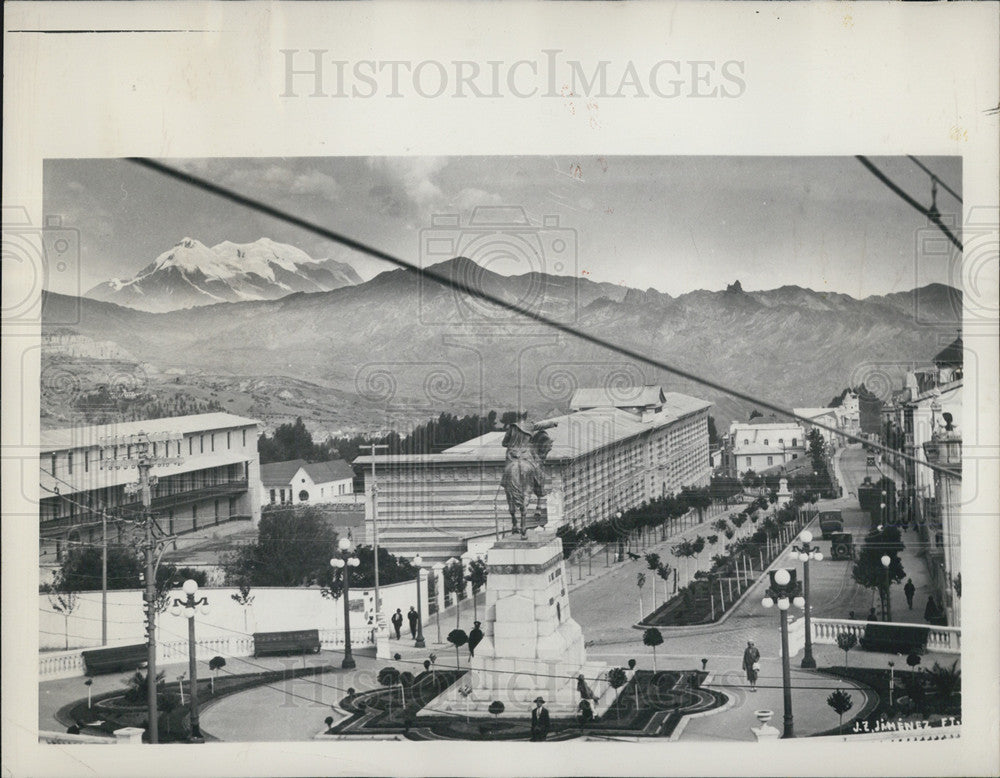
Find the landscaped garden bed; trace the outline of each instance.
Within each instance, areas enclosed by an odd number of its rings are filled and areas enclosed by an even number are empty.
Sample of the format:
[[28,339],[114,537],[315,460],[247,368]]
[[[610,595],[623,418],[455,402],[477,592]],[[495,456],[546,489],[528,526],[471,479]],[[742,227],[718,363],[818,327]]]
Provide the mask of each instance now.
[[[351,695],[340,702],[340,707],[351,713],[351,717],[336,724],[330,718],[326,734],[331,736],[396,735],[413,740],[447,739],[494,740],[525,740],[530,738],[530,718],[524,711],[514,715],[499,706],[490,718],[465,716],[459,711],[417,716],[417,712],[464,673],[439,669],[434,680],[429,672],[418,675],[402,690],[396,686]],[[700,688],[707,674],[700,671],[645,671],[639,670],[621,688],[617,699],[604,715],[584,724],[574,718],[552,718],[548,740],[565,740],[588,736],[669,737],[684,716],[721,707],[729,699],[720,692]]]

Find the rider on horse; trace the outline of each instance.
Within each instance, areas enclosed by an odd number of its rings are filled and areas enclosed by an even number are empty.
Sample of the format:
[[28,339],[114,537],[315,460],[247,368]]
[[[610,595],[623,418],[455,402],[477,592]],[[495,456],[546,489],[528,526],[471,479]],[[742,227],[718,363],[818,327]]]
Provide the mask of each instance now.
[[540,517],[540,500],[545,495],[543,463],[552,447],[552,440],[544,430],[556,426],[556,422],[531,423],[515,421],[507,425],[502,443],[507,450],[506,463],[501,483],[506,495],[514,531],[518,531],[518,513],[521,519],[520,530],[522,537],[526,534],[525,515],[530,493],[534,493],[538,501],[536,505],[536,517]]

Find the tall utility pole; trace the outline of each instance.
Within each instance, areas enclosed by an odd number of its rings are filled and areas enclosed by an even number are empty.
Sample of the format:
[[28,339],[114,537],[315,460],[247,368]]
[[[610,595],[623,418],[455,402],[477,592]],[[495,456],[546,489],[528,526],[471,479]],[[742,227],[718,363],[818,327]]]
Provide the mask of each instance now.
[[[102,440],[102,446],[106,450],[101,462],[104,469],[137,469],[139,473],[138,484],[125,484],[126,493],[139,492],[142,506],[142,520],[144,527],[145,585],[144,594],[147,646],[147,710],[149,743],[158,743],[158,717],[156,672],[156,591],[155,582],[158,543],[153,536],[152,489],[157,479],[149,474],[154,465],[181,464],[180,451],[180,434],[163,433],[148,435],[141,431],[137,434],[109,437]],[[165,456],[153,456],[150,445],[154,442],[165,444]],[[178,457],[169,457],[169,445],[176,440]],[[124,449],[124,456],[120,457],[121,449]],[[106,558],[106,534],[105,530],[105,554]]]
[[371,489],[372,499],[372,518],[373,532],[375,605],[376,625],[381,625],[381,607],[379,573],[379,552],[378,529],[377,491],[376,470],[376,463],[375,458],[377,449],[383,449],[388,450],[389,446],[371,443],[370,447],[371,451],[371,463],[372,485]]
[[107,514],[106,510],[101,510],[102,530],[102,631],[102,645],[107,646],[107,542]]

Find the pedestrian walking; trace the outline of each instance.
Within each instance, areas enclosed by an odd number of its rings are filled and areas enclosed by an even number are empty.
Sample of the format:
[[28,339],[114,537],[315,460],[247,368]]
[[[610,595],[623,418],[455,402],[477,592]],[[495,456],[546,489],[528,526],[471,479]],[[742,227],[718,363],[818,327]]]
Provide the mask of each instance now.
[[550,722],[549,711],[544,707],[545,701],[540,695],[534,700],[536,707],[532,710],[531,723],[531,740],[537,742],[546,740],[550,726]]
[[470,657],[474,657],[474,651],[477,645],[482,641],[484,634],[481,628],[481,621],[475,621],[473,629],[469,633],[467,642],[469,649]]
[[743,655],[743,668],[747,677],[751,692],[756,692],[756,684],[759,673],[760,666],[759,662],[760,658],[760,653],[753,641],[749,641]]
[[916,590],[911,578],[908,578],[903,588],[909,611],[913,609],[913,603],[914,595]]
[[924,617],[926,621],[932,624],[937,624],[941,616],[941,611],[933,596],[929,596],[926,606],[925,605]]
[[414,606],[410,606],[407,616],[412,639],[416,639],[417,633],[417,628],[419,619],[419,615]]
[[397,608],[395,613],[391,616],[391,623],[394,629],[396,640],[400,639],[401,635],[401,629],[403,622],[403,616],[401,612],[401,609]]

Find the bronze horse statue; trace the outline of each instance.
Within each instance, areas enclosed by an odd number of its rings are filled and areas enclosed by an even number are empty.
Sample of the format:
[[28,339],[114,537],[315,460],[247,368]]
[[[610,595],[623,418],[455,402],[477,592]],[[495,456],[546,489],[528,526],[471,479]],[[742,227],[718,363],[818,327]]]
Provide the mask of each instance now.
[[501,481],[501,485],[505,493],[512,522],[512,531],[524,537],[527,529],[525,517],[531,494],[536,496],[536,520],[541,518],[540,501],[545,494],[543,464],[552,447],[552,440],[544,430],[556,426],[556,422],[539,423],[513,422],[505,427],[505,434],[501,444],[507,449],[506,462]]

